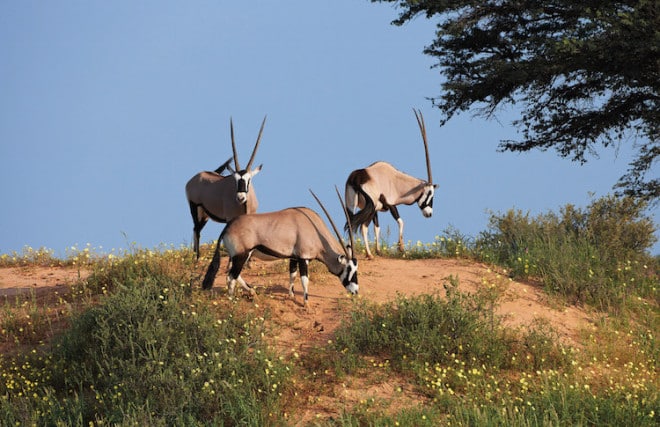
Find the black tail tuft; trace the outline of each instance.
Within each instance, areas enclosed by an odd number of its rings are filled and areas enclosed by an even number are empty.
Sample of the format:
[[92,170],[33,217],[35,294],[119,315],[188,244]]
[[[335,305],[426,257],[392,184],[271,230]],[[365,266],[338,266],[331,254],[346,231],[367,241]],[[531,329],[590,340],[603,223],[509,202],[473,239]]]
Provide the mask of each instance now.
[[[354,190],[360,193],[363,197],[365,201],[365,206],[361,210],[354,214],[349,211],[348,213],[350,224],[354,233],[357,233],[359,228],[363,224],[369,224],[373,219],[376,214],[375,206],[371,198],[359,187],[355,188],[354,186]],[[344,231],[348,231],[349,223],[347,222],[344,227]]]
[[216,248],[212,261],[208,268],[206,273],[201,287],[205,290],[211,289],[220,266],[220,251]]
[[220,246],[226,230],[229,224],[227,224],[219,236],[214,254],[211,263],[208,268],[202,283],[202,289],[207,290],[211,289],[220,266],[221,261],[220,254]]

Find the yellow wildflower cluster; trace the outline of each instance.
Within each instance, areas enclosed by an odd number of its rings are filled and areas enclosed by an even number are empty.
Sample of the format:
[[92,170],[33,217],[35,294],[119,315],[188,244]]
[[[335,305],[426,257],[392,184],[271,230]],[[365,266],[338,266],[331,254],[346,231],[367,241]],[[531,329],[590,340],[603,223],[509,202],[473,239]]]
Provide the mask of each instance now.
[[[33,401],[39,401],[44,404],[39,405],[39,408],[50,408],[56,405],[57,402],[51,391],[45,386],[50,380],[50,360],[38,355],[36,350],[32,350],[28,357],[23,357],[6,360],[0,354],[0,400],[3,404],[13,402],[15,406],[20,400]],[[41,417],[43,413],[32,414],[33,417]],[[41,365],[36,367],[34,363]],[[44,409],[39,409],[40,412]]]
[[55,266],[60,265],[60,261],[54,256],[54,251],[43,247],[36,249],[29,246],[25,246],[20,253],[12,250],[11,254],[4,254],[0,255],[0,267],[18,267],[34,265],[45,266]]

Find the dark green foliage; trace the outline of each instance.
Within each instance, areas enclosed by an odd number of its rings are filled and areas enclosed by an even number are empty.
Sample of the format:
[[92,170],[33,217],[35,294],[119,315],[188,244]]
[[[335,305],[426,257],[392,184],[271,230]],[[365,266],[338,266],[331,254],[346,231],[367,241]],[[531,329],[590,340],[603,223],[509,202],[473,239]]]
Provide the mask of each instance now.
[[[449,277],[449,283],[445,285],[445,298],[435,295],[422,295],[410,298],[400,297],[394,302],[378,306],[364,305],[355,307],[350,321],[342,326],[336,333],[336,346],[343,353],[377,355],[388,358],[395,368],[403,369],[413,364],[453,364],[457,359],[463,361],[468,368],[486,366],[502,369],[511,367],[512,356],[520,354],[530,354],[529,361],[547,367],[564,363],[561,356],[553,357],[555,344],[538,337],[549,337],[550,329],[531,328],[529,334],[518,337],[501,327],[501,322],[494,312],[497,297],[484,290],[475,295],[459,292],[457,279]],[[543,341],[545,346],[538,345]]]
[[432,101],[444,114],[443,124],[456,114],[476,107],[479,115],[490,118],[509,104],[522,109],[521,117],[512,123],[522,130],[523,139],[519,141],[502,141],[502,150],[519,151],[554,149],[562,156],[584,163],[600,144],[605,147],[631,140],[638,153],[627,174],[620,179],[618,186],[627,194],[655,202],[660,196],[660,180],[653,176],[647,177],[660,151],[660,30],[660,5],[653,0],[579,2],[563,0],[548,1],[442,0],[371,0],[375,2],[394,2],[402,10],[394,24],[401,25],[419,15],[437,20],[436,39],[425,49],[425,53],[435,58],[443,76],[442,93]]
[[502,215],[491,215],[489,231],[481,233],[478,244],[483,257],[509,268],[513,277],[522,278],[534,277],[540,279],[547,290],[562,295],[572,302],[592,304],[602,309],[618,308],[632,295],[657,298],[653,289],[658,280],[653,261],[646,252],[655,242],[655,227],[651,219],[644,214],[645,204],[630,198],[620,198],[609,196],[594,201],[584,210],[567,204],[558,214],[551,212],[532,218],[520,211],[511,210]]

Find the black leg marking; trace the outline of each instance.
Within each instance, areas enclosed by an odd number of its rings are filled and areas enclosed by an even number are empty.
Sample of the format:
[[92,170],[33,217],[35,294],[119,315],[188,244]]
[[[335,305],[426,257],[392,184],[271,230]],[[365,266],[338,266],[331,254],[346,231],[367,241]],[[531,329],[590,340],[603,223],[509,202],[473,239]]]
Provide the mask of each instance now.
[[397,207],[394,205],[390,205],[389,208],[389,210],[392,216],[397,222],[400,217]]
[[249,257],[249,253],[245,255],[237,255],[231,258],[231,262],[232,264],[229,273],[231,279],[237,279],[241,272],[245,263]]
[[308,277],[308,261],[304,260],[305,259],[301,259],[297,261],[300,271],[301,278],[303,276]]
[[289,262],[289,295],[292,300],[295,296],[295,295],[293,291],[295,280],[295,279],[297,272],[298,260],[290,257]]
[[298,260],[292,258],[292,259],[289,260],[289,274],[292,275],[296,273],[297,272]]

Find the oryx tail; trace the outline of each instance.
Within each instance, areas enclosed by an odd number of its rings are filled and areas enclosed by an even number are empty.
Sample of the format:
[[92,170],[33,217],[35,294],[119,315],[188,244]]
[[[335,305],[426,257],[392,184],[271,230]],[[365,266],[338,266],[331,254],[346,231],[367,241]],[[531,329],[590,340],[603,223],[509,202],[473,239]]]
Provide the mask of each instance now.
[[220,249],[221,243],[228,228],[232,221],[231,221],[226,224],[218,238],[218,242],[216,246],[212,260],[207,270],[202,284],[202,289],[206,290],[210,289],[213,285],[214,280],[221,264],[221,258]]
[[354,206],[356,209],[359,205],[358,201],[361,197],[365,206],[356,213],[348,209],[348,216],[349,218],[344,227],[347,232],[349,229],[355,233],[362,224],[367,224],[372,221],[376,213],[375,204],[367,192],[363,189],[363,185],[370,179],[369,175],[365,169],[359,169],[352,172],[347,179],[345,191],[345,197],[347,206]]

